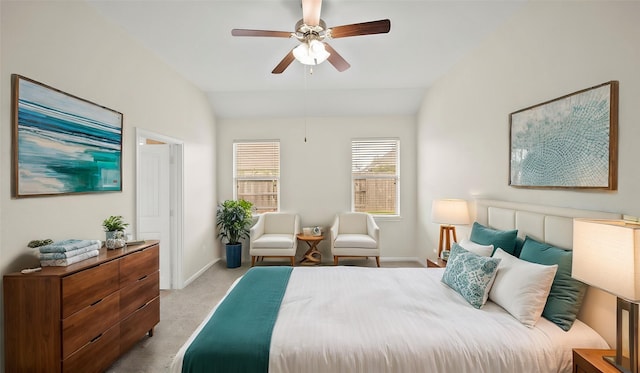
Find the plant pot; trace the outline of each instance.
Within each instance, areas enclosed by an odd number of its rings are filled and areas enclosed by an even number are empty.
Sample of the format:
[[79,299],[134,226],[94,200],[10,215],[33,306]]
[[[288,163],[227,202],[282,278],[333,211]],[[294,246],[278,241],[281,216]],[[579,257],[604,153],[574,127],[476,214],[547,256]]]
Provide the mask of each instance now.
[[241,243],[237,244],[226,244],[226,254],[227,268],[236,268],[241,266],[241,262],[242,244]]
[[105,231],[106,239],[105,244],[106,248],[111,250],[113,249],[117,249],[121,248],[125,246],[126,242],[123,231]]

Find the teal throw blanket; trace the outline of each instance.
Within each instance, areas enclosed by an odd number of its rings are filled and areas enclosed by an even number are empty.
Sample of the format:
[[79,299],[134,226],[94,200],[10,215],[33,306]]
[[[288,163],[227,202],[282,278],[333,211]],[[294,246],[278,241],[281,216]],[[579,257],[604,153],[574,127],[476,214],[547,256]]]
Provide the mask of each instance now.
[[270,343],[273,329],[293,267],[253,267],[241,279],[218,307],[208,322],[188,348],[183,359],[182,373],[240,372],[245,373],[259,372],[264,373],[268,372]]
[[89,240],[71,239],[67,239],[69,240],[57,241],[52,243],[48,245],[42,246],[38,248],[40,253],[63,253],[72,251],[80,249],[89,246],[98,244],[96,245],[100,246],[102,241],[96,240]]

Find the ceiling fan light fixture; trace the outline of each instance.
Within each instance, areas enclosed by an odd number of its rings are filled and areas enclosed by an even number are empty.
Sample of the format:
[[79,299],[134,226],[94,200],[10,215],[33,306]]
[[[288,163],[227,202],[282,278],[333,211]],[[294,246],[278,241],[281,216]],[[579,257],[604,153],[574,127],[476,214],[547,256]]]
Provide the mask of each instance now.
[[304,42],[300,44],[300,45],[293,49],[293,54],[296,60],[303,64],[308,65],[317,65],[325,61],[330,55],[330,53],[326,51],[325,47],[323,43],[315,39],[308,42]]
[[357,36],[389,33],[391,26],[390,19],[384,19],[373,21],[349,24],[327,28],[325,22],[320,17],[322,0],[299,0],[302,7],[302,18],[296,23],[294,32],[267,30],[239,29],[232,29],[232,36],[276,37],[281,38],[293,38],[300,42],[299,46],[288,52],[272,71],[272,74],[281,74],[295,60],[303,64],[312,66],[320,64],[326,60],[338,71],[342,72],[350,68],[350,64],[329,44],[323,42],[324,40]]

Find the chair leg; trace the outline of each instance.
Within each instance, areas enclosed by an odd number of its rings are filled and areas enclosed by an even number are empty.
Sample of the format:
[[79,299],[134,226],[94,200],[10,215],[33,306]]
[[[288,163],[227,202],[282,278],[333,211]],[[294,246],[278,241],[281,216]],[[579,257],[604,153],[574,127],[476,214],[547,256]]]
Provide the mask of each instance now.
[[291,266],[294,267],[295,265],[295,257],[293,256],[290,258],[291,262]]
[[256,258],[255,256],[251,256],[251,267],[253,267],[255,263]]
[[380,267],[380,261],[379,256],[377,256],[375,257],[376,261],[377,267]]
[[334,265],[336,265],[337,267],[338,263],[338,256],[334,256]]

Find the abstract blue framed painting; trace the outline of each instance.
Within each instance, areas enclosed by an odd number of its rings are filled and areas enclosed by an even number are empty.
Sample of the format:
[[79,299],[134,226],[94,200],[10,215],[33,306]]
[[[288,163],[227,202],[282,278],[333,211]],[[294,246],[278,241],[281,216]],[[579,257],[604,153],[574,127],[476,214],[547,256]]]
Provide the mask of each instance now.
[[618,81],[612,81],[579,91],[536,105],[520,110],[510,114],[510,172],[509,185],[514,187],[552,189],[576,189],[617,190],[618,98]]
[[14,174],[13,195],[18,198],[25,197],[61,195],[83,193],[122,191],[122,144],[123,114],[64,92],[22,76],[13,74],[13,158]]

